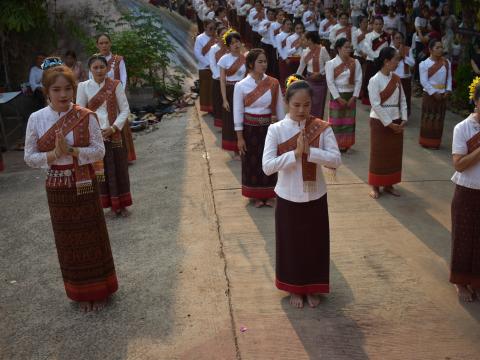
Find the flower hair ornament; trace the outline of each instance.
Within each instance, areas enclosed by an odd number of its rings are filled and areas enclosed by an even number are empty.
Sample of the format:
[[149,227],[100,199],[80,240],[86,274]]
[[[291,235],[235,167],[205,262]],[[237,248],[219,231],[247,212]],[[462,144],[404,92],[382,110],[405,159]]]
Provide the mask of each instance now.
[[223,34],[222,39],[223,43],[226,45],[227,45],[227,41],[226,41],[228,36],[232,33],[235,33],[236,31],[235,29],[231,28],[230,28]]
[[480,76],[478,76],[474,78],[472,82],[469,86],[469,100],[474,101],[474,96],[476,88],[480,85]]
[[45,59],[41,66],[41,69],[44,71],[50,68],[62,65],[64,64],[62,60],[60,58],[56,57],[49,57]]
[[286,88],[287,88],[293,83],[300,80],[300,78],[298,78],[298,77],[294,75],[291,75],[287,78],[286,83]]

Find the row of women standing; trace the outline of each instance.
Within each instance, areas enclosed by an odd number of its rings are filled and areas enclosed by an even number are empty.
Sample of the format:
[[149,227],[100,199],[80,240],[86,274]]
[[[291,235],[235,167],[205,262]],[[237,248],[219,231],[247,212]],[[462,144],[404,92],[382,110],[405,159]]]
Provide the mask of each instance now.
[[[42,65],[43,72],[42,83],[50,105],[30,115],[27,127],[25,149],[25,161],[30,167],[47,169],[46,191],[57,251],[66,293],[69,298],[79,303],[84,311],[99,310],[104,307],[110,295],[118,289],[118,285],[103,208],[111,208],[113,216],[128,216],[127,207],[132,204],[128,167],[129,162],[126,131],[129,107],[122,81],[126,83],[126,72],[122,57],[109,53],[111,44],[107,34],[97,37],[97,44],[100,50],[108,50],[106,56],[99,54],[92,56],[88,62],[91,79],[78,84],[74,74],[59,58],[47,58]],[[123,72],[119,71],[123,63]]]

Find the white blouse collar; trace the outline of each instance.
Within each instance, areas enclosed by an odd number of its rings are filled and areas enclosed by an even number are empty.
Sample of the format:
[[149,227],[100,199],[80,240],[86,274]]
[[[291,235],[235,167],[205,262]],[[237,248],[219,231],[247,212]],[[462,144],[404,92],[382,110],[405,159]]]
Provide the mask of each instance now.
[[60,112],[60,113],[54,110],[51,105],[48,105],[48,110],[49,108],[50,113],[59,118],[66,114],[67,113],[72,109],[73,104],[72,102],[69,106],[69,109],[65,112]]
[[300,123],[300,127],[304,127],[306,122],[306,120],[304,120],[299,123],[299,122],[292,119],[291,118],[289,114],[290,113],[287,113],[284,119],[288,125],[293,126],[298,128]]

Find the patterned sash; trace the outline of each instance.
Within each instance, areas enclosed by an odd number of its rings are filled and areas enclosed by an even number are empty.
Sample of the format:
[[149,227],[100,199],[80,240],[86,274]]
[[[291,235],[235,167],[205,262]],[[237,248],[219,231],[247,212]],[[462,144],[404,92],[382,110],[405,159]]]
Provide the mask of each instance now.
[[274,36],[276,36],[280,33],[281,29],[281,26],[279,27],[275,30],[273,32]]
[[332,19],[328,21],[324,26],[324,31],[326,31],[332,26],[337,24],[337,23],[336,19]]
[[297,36],[299,37],[293,42],[292,43],[292,48],[298,48],[300,46],[301,40],[301,36]]
[[372,50],[375,51],[380,48],[383,44],[389,41],[389,36],[387,33],[383,32],[381,35],[372,41]]
[[[401,87],[401,81],[399,76],[393,73],[392,72],[392,77],[386,87],[382,90],[380,94],[381,104],[385,103],[393,94],[397,88]],[[399,103],[400,101],[400,96],[399,98]]]
[[245,59],[244,55],[239,55],[237,59],[235,61],[230,67],[229,69],[226,69],[225,74],[226,72],[226,76],[232,76],[237,73],[237,72],[245,63]]
[[350,70],[349,79],[349,84],[354,85],[355,81],[355,74],[356,66],[355,59],[351,58],[346,62],[343,62],[336,67],[335,66],[334,73],[334,79],[336,79],[339,75],[348,70]]
[[352,27],[350,26],[346,26],[336,32],[337,38],[338,36],[338,35],[342,33],[346,33],[346,36],[349,41],[351,41]]
[[479,132],[470,139],[467,141],[467,145],[468,153],[469,154],[476,150],[476,149],[480,147],[480,132]]
[[263,11],[259,12],[257,12],[257,14],[252,18],[255,20],[262,20],[266,17],[265,16]]
[[366,31],[365,33],[361,33],[357,38],[357,44],[361,43],[364,40],[367,33]]
[[307,54],[306,55],[304,59],[305,64],[308,64],[309,61],[312,60],[313,73],[319,73],[320,71],[320,59],[321,45],[317,46]]
[[283,49],[286,45],[286,40],[288,36],[283,39],[285,40],[282,40],[281,45]]
[[[97,115],[90,110],[82,107],[76,104],[74,104],[71,110],[61,117],[37,142],[38,149],[42,152],[47,152],[55,149],[56,131],[60,129],[64,137],[73,130],[74,143],[73,147],[86,147],[90,144],[89,121],[89,114]],[[77,194],[80,195],[94,192],[93,183],[89,164],[85,165],[79,165],[77,158],[73,157],[73,161],[75,174]]]
[[211,48],[216,42],[217,40],[216,38],[212,36],[209,40],[203,47],[201,51],[202,55],[205,56]]
[[222,56],[226,54],[229,51],[227,47],[226,46],[222,46],[215,54],[215,59],[217,64],[218,62]]
[[112,67],[114,71],[114,79],[116,80],[120,80],[120,64],[123,59],[123,57],[119,55],[112,55],[110,59],[107,63],[107,73],[111,71]]
[[448,80],[448,71],[449,73],[448,61],[443,58],[434,63],[428,70],[428,78],[432,77],[432,76],[440,70],[442,66],[445,66],[446,72],[446,84]]
[[[306,121],[305,131],[306,139],[309,144],[314,147],[319,147],[320,134],[330,126],[329,123],[312,116]],[[304,191],[309,191],[313,189],[316,184],[316,173],[317,165],[314,163],[308,162],[308,154],[302,154],[302,175],[304,183]],[[297,146],[297,139],[300,133],[299,133],[286,141],[278,145],[277,154],[280,155],[289,151],[295,150]]]
[[256,88],[249,93],[244,97],[244,106],[246,107],[251,105],[261,97],[268,91],[271,91],[272,98],[270,107],[272,116],[276,116],[276,108],[278,97],[278,92],[279,84],[278,80],[269,76],[267,76],[257,84]]

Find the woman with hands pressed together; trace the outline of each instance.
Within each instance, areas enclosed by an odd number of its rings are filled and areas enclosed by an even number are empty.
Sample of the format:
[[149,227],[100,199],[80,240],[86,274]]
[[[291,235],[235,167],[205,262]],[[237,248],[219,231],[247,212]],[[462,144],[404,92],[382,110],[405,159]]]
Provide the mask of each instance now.
[[285,116],[280,86],[278,80],[265,74],[268,67],[268,62],[265,51],[261,49],[251,49],[246,58],[246,63],[248,74],[244,79],[235,84],[233,102],[234,122],[238,140],[238,148],[240,152],[242,161],[242,195],[254,200],[254,206],[258,208],[265,205],[273,207],[274,189],[276,182],[276,175],[266,176],[262,169],[262,157],[266,134],[271,123],[276,122],[277,118],[281,119]]
[[290,293],[290,305],[299,308],[303,307],[305,296],[310,307],[316,307],[320,301],[319,294],[329,293],[329,223],[326,185],[321,166],[335,169],[341,165],[341,157],[334,134],[328,123],[310,115],[313,92],[308,83],[298,76],[291,76],[287,81],[285,100],[288,112],[284,119],[271,125],[268,130],[262,162],[265,175],[279,174],[275,191],[277,198],[275,217],[276,243],[276,288]]
[[218,62],[220,70],[220,86],[223,103],[222,130],[222,149],[235,152],[233,158],[236,160],[240,160],[237,143],[237,139],[234,127],[233,110],[233,97],[234,87],[236,83],[244,78],[246,70],[245,63],[245,57],[242,53],[242,46],[240,34],[230,28],[223,36],[223,40],[229,51],[230,52],[222,56]]
[[104,143],[96,115],[91,111],[72,103],[76,82],[73,72],[57,58],[47,58],[42,65],[44,71],[42,81],[45,92],[50,101],[50,105],[32,114],[29,119],[26,132],[25,161],[30,167],[47,169],[46,188],[47,196],[54,236],[65,288],[68,297],[77,302],[84,311],[99,310],[104,307],[109,296],[117,290],[118,286],[104,215],[99,199],[98,188],[92,164],[102,160],[105,153]]
[[105,156],[103,161],[95,164],[95,168],[100,187],[101,201],[103,208],[110,208],[115,215],[129,216],[127,207],[132,205],[128,167],[128,156],[125,135],[122,130],[126,124],[129,113],[129,105],[122,85],[119,80],[113,80],[107,76],[107,59],[101,55],[97,54],[91,57],[88,62],[89,69],[93,79],[82,82],[78,85],[76,103],[97,113],[105,145]]
[[368,86],[369,98],[371,104],[370,119],[371,139],[369,172],[368,181],[372,188],[370,195],[373,199],[378,199],[380,195],[380,187],[384,187],[384,191],[394,196],[401,196],[392,186],[401,181],[403,149],[403,136],[404,126],[407,120],[407,104],[400,77],[394,73],[401,58],[393,47],[386,47],[381,50],[375,64],[380,70],[371,78]]

